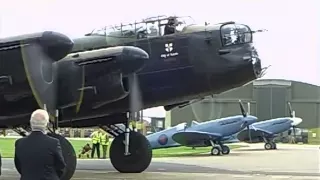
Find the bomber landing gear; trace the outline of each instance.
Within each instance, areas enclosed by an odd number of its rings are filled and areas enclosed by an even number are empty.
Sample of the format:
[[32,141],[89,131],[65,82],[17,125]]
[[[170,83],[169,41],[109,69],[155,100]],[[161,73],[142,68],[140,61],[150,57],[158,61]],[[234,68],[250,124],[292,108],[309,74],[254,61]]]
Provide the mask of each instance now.
[[[59,118],[61,118],[59,115],[59,110],[56,110],[56,114],[55,121],[50,121],[51,127],[50,129],[48,126],[49,133],[48,131],[47,135],[57,139],[60,141],[61,148],[62,150],[62,154],[64,158],[66,164],[66,168],[64,172],[64,173],[60,179],[61,180],[70,180],[74,174],[74,173],[76,169],[77,161],[77,157],[74,149],[71,143],[64,137],[58,134],[57,133]],[[46,109],[46,107],[43,108]]]
[[[111,145],[110,150],[110,160],[115,169],[122,173],[140,173],[147,169],[151,162],[152,156],[152,149],[150,144],[146,137],[140,133],[134,130],[130,130],[128,121],[125,125],[125,132],[120,134],[116,136]],[[131,115],[129,115],[128,119],[131,120]]]
[[63,156],[66,163],[66,168],[64,173],[60,179],[63,180],[70,180],[72,177],[76,169],[77,161],[77,159],[76,154],[72,145],[66,138],[58,134],[52,133],[48,133],[48,135],[59,140],[60,142],[61,147]]
[[216,156],[221,155],[221,154],[226,155],[230,153],[230,148],[228,146],[224,145],[220,142],[219,141],[218,145],[212,141],[210,141],[211,145],[212,145],[211,154],[212,155]]

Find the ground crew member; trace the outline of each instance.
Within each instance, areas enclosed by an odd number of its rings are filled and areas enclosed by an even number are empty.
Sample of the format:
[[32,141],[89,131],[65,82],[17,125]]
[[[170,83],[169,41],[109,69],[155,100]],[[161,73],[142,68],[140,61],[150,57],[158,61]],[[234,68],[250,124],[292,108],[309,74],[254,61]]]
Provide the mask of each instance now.
[[91,134],[92,145],[91,158],[95,158],[94,157],[95,150],[97,150],[97,157],[100,158],[100,141],[101,131],[100,129],[95,131]]
[[107,155],[107,152],[109,144],[109,138],[108,133],[104,132],[103,132],[100,139],[100,143],[102,147],[103,157],[101,158],[106,159]]

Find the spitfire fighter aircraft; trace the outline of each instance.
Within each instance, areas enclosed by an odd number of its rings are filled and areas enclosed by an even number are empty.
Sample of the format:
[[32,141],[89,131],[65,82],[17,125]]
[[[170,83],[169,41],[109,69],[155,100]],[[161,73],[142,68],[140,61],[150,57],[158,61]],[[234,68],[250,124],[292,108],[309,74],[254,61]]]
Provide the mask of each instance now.
[[[30,131],[29,122],[30,114],[37,108],[45,109],[49,112],[51,121],[50,134],[60,140],[68,169],[62,179],[68,180],[72,177],[76,167],[76,157],[75,152],[70,143],[63,137],[55,133],[58,127],[89,127],[98,126],[103,127],[115,136],[114,140],[110,148],[110,159],[115,169],[121,172],[143,172],[149,165],[152,158],[152,150],[148,141],[143,135],[129,128],[129,122],[136,120],[136,113],[143,109],[159,106],[164,106],[166,110],[212,94],[218,94],[231,89],[239,87],[260,77],[264,74],[265,69],[261,67],[261,63],[257,51],[253,45],[253,34],[258,31],[251,30],[249,26],[233,22],[228,22],[212,25],[202,25],[186,24],[183,17],[156,17],[137,22],[104,27],[93,31],[80,38],[71,39],[61,33],[48,31],[0,39],[0,103],[1,107],[0,118],[0,128],[12,128],[22,135]],[[116,130],[119,123],[123,123],[126,127],[125,131]],[[174,28],[174,31],[163,33],[163,29]]]
[[239,101],[242,115],[232,116],[204,122],[200,123],[193,121],[190,127],[186,127],[186,123],[179,124],[175,127],[164,130],[147,136],[147,140],[148,139],[153,149],[169,147],[183,146],[196,147],[203,147],[212,146],[211,155],[230,154],[230,148],[222,143],[226,142],[231,139],[234,139],[233,135],[246,128],[257,121],[257,117],[251,116],[246,113],[242,104]]
[[277,149],[276,143],[274,142],[274,138],[279,134],[283,132],[288,131],[292,128],[293,129],[293,133],[295,136],[295,127],[301,123],[302,119],[298,117],[295,117],[295,111],[292,111],[292,108],[290,102],[288,104],[289,109],[290,117],[285,117],[273,119],[257,122],[249,126],[249,129],[246,129],[240,132],[237,136],[237,138],[241,141],[249,143],[254,143],[265,142],[265,146],[264,147],[266,150]]

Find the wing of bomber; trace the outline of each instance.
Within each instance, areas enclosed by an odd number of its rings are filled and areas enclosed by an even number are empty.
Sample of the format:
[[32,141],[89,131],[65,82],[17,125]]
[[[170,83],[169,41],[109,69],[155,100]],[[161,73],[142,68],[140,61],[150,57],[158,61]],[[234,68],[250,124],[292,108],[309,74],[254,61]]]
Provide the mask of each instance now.
[[1,93],[5,95],[16,94],[20,94],[24,91],[31,91],[39,106],[43,108],[44,103],[51,114],[55,108],[55,93],[56,83],[55,68],[52,64],[55,62],[66,56],[71,50],[74,43],[66,36],[56,32],[47,31],[42,32],[11,37],[0,39],[0,59],[1,63],[0,70],[0,77],[2,89]]

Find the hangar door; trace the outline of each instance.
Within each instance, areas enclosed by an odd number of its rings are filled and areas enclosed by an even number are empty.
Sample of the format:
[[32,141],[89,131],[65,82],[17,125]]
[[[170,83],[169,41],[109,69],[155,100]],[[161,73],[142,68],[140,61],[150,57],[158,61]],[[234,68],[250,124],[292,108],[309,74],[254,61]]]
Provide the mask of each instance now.
[[286,108],[287,98],[286,99],[287,89],[284,87],[259,87],[254,90],[256,90],[257,100],[257,116],[259,120],[263,120],[281,117],[287,116],[286,112]]

